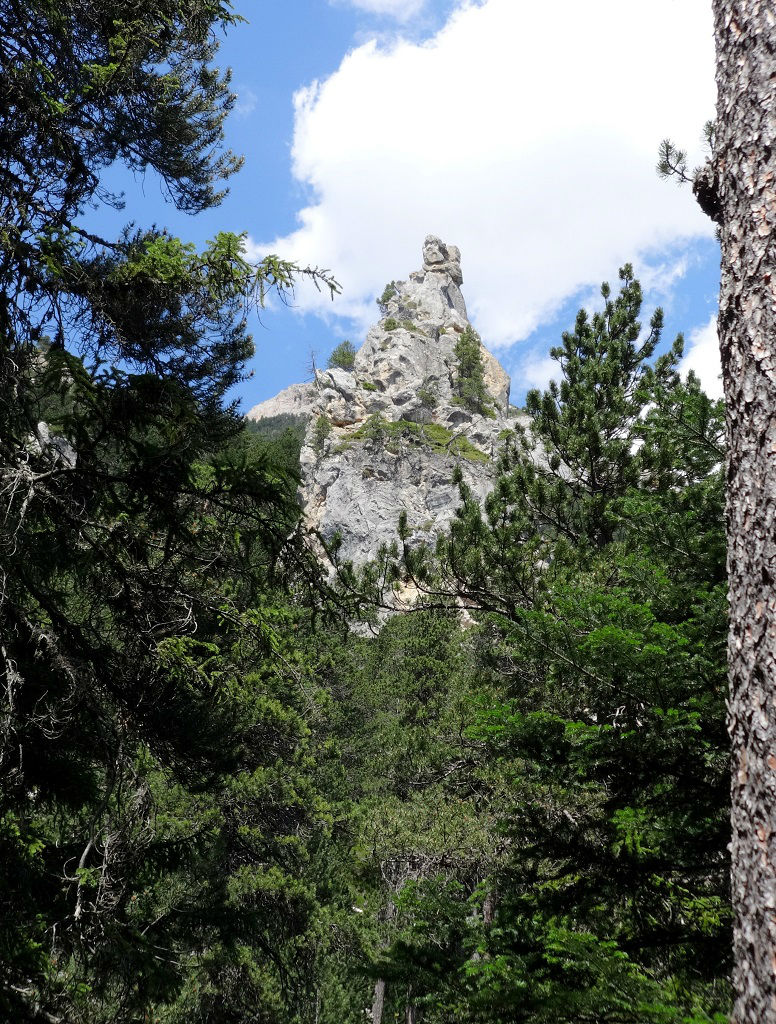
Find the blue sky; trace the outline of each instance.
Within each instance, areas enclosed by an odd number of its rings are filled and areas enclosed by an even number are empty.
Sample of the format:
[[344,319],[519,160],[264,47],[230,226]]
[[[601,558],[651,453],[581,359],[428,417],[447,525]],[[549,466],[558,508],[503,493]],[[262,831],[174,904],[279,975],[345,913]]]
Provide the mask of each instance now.
[[670,135],[700,161],[702,124],[713,115],[713,53],[707,0],[554,0],[540,9],[525,0],[293,0],[280,5],[244,2],[236,7],[250,22],[229,30],[218,59],[232,70],[238,103],[228,125],[228,144],[246,160],[221,207],[194,218],[177,214],[151,176],[114,178],[127,194],[124,213],[99,213],[101,229],[117,232],[127,219],[164,226],[199,244],[219,230],[247,231],[254,256],[273,251],[287,258],[330,268],[345,286],[334,305],[302,286],[293,310],[273,305],[255,326],[256,356],[240,396],[245,410],[305,376],[311,349],[321,363],[343,337],[359,345],[377,312],[374,299],[386,281],[418,269],[423,238],[430,232],[462,247],[465,295],[473,322],[513,377],[513,401],[520,401],[527,387],[545,384],[550,370],[547,354],[580,305],[592,305],[602,279],[616,280],[618,266],[627,259],[635,264],[650,308],[660,303],[666,311],[666,341],[681,329],[690,339],[689,363],[714,387],[714,317],[718,280],[718,252],[713,234],[687,192],[657,180],[654,170],[659,139]]

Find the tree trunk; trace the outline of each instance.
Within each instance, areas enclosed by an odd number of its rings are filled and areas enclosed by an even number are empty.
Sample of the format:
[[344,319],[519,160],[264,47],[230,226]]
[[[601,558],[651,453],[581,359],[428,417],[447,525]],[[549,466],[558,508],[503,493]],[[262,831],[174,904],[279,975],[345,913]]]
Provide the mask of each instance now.
[[[375,983],[371,1013],[371,1024],[381,1024],[383,1015],[386,990],[386,980],[382,978],[378,978]],[[380,916],[389,926],[396,916],[396,907],[391,898],[388,900],[385,907]],[[389,939],[387,934],[385,934],[381,943],[381,947],[384,948],[389,945]]]
[[373,1001],[371,1011],[371,1020],[372,1024],[381,1024],[384,1006],[386,982],[381,978],[375,982]]
[[729,438],[727,526],[730,605],[729,663],[730,671],[729,727],[732,743],[732,892],[734,908],[734,948],[735,1024],[776,1024],[776,265],[776,110],[776,11],[773,0],[714,0],[718,102],[714,159],[696,180],[695,189],[702,206],[720,223],[722,252],[719,328]]
[[496,899],[493,890],[488,889],[483,902],[483,908],[482,912],[484,925],[489,929],[492,925],[494,920]]

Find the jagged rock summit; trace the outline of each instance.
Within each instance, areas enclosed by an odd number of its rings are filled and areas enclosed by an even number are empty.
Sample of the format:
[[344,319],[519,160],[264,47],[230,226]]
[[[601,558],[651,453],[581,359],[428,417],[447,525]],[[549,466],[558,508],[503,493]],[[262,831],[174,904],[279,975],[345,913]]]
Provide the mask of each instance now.
[[317,372],[312,382],[293,386],[249,411],[248,417],[257,420],[282,413],[306,414],[308,421],[301,457],[302,482],[301,495],[306,525],[328,542],[338,533],[342,540],[339,557],[359,563],[374,557],[381,545],[395,539],[399,514],[405,511],[414,542],[433,543],[436,534],[448,526],[460,501],[452,479],[457,465],[473,491],[483,498],[494,484],[493,462],[504,430],[515,425],[509,406],[510,379],[496,359],[486,350],[471,327],[460,287],[463,281],[459,250],[430,235],[423,245],[423,269],[410,274],[406,281],[391,281],[378,301],[382,317],[369,331],[351,370],[336,368]]

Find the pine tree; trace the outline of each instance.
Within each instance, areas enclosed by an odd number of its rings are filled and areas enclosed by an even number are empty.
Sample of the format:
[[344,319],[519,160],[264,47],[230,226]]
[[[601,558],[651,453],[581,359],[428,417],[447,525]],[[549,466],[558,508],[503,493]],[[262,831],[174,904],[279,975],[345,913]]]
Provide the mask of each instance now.
[[3,678],[0,741],[0,859],[3,875],[0,939],[0,1014],[10,1020],[134,1021],[157,1012],[170,1020],[211,1015],[216,1001],[224,1021],[281,1014],[305,959],[298,950],[315,902],[301,877],[307,839],[321,826],[323,806],[310,784],[303,666],[281,636],[297,616],[291,596],[297,575],[315,573],[287,541],[297,515],[294,474],[265,447],[247,440],[228,397],[252,348],[245,321],[246,301],[260,301],[268,287],[289,287],[296,268],[273,257],[250,267],[238,236],[220,233],[202,252],[158,229],[131,229],[115,240],[97,237],[80,223],[89,203],[114,202],[99,180],[112,162],[158,174],[179,208],[195,213],[216,203],[238,160],[223,150],[223,119],[233,102],[227,77],[213,68],[215,30],[238,21],[228,4],[205,0],[87,3],[0,2],[0,193],[4,210],[0,238],[0,482],[4,512],[0,535],[0,665]]
[[480,339],[472,327],[468,326],[457,338],[454,349],[457,365],[454,387],[454,403],[459,404],[470,411],[482,415],[492,415],[493,411],[489,403],[489,397],[485,384]]
[[356,350],[350,341],[345,340],[335,347],[328,359],[327,364],[328,368],[340,368],[350,372],[353,369],[356,355]]
[[529,398],[530,425],[506,450],[498,483],[483,510],[463,487],[464,504],[436,565],[409,553],[408,563],[431,600],[462,603],[478,621],[480,674],[500,681],[504,699],[474,714],[468,740],[484,745],[489,763],[508,781],[499,829],[509,853],[480,890],[440,891],[436,904],[423,897],[423,921],[436,920],[431,945],[422,925],[394,954],[403,965],[428,965],[410,976],[422,987],[420,1002],[460,1021],[704,1021],[728,1008],[726,978],[730,955],[726,844],[727,764],[724,724],[725,575],[722,524],[722,409],[703,395],[696,380],[681,382],[675,369],[682,343],[655,360],[660,330],[659,312],[643,341],[638,324],[640,290],[627,267],[616,300],[603,288],[604,310],[591,319],[584,313],[554,353],[562,371],[559,383]]
[[734,980],[737,996],[734,1018],[739,1024],[776,1022],[776,911],[772,897],[776,886],[776,852],[773,835],[776,795],[773,752],[776,735],[773,680],[776,667],[773,516],[774,506],[773,424],[776,401],[773,373],[774,304],[773,289],[776,242],[776,191],[772,182],[776,123],[773,101],[774,40],[772,7],[754,0],[714,0],[718,95],[712,159],[695,180],[696,197],[720,226],[722,269],[718,323],[729,430],[728,493],[728,530],[730,589],[730,724],[733,779],[732,846],[736,957]]

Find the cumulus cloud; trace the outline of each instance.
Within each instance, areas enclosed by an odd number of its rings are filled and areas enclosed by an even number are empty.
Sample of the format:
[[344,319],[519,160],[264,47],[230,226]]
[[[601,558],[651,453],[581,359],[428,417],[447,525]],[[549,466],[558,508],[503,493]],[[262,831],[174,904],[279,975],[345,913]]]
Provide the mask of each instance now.
[[[333,267],[345,288],[333,311],[363,324],[375,318],[374,298],[386,282],[418,267],[423,236],[432,232],[461,247],[469,313],[489,346],[499,348],[526,337],[570,296],[615,274],[624,261],[647,262],[665,280],[681,274],[681,246],[712,232],[689,192],[657,179],[654,169],[659,141],[668,135],[690,150],[714,108],[712,24],[707,0],[559,0],[546,4],[517,3],[513,0],[470,0],[462,4],[439,33],[422,44],[400,40],[384,46],[372,41],[351,51],[331,76],[296,93],[293,173],[309,197],[298,213],[298,228],[286,237],[255,243],[255,252],[277,251],[299,261]],[[302,289],[298,297],[301,308],[331,314],[326,298]],[[404,10],[413,5],[383,0],[357,0],[361,4]],[[671,257],[661,272],[660,251],[671,246]]]
[[387,15],[396,19],[401,22],[405,22],[419,13],[426,5],[426,0],[329,0],[339,5],[346,4],[369,13],[381,15]]
[[685,355],[680,365],[681,372],[686,373],[690,370],[695,372],[707,394],[714,398],[721,398],[723,394],[716,316],[712,316],[708,323],[694,330],[689,336]]

